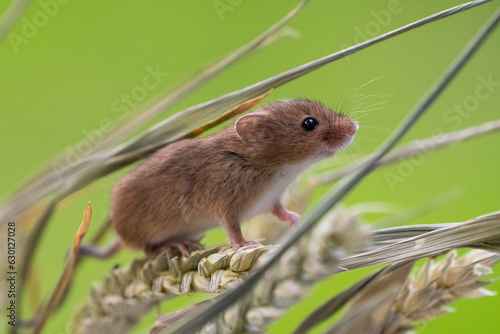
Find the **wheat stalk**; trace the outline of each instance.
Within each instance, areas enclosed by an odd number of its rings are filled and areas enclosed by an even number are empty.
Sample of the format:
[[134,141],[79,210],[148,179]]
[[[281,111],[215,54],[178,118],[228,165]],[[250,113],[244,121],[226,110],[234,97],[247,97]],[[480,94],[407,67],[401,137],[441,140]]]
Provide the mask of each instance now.
[[[413,264],[404,265],[380,275],[363,289],[357,293],[348,310],[344,315],[328,332],[340,334],[347,333],[399,334],[408,333],[418,325],[454,310],[447,305],[459,299],[475,298],[495,295],[495,293],[484,288],[491,280],[482,281],[483,277],[492,273],[492,267],[500,261],[500,254],[481,250],[473,250],[461,257],[457,257],[457,250],[448,252],[439,262],[428,259],[419,271],[407,278],[409,270]],[[303,323],[308,323],[308,327],[302,326],[302,330],[309,329],[313,323],[310,318]]]
[[459,258],[457,256],[457,250],[452,250],[441,261],[433,262],[430,258],[416,275],[409,280],[395,301],[391,321],[386,322],[388,329],[387,333],[400,333],[414,326],[415,321],[426,321],[454,310],[447,305],[459,299],[474,298],[496,295],[495,293],[484,288],[493,281],[481,281],[483,277],[492,273],[492,267],[500,261],[500,254],[488,252],[483,250],[474,250]]
[[[433,225],[428,232],[400,241],[403,235],[416,235],[415,226],[400,227],[395,234],[392,228],[368,233],[367,227],[360,223],[359,211],[338,207],[316,226],[312,233],[305,236],[282,257],[278,265],[268,272],[250,293],[203,328],[202,333],[232,333],[263,332],[268,324],[282,316],[290,306],[299,301],[317,281],[346,270],[351,270],[372,265],[413,261],[433,254],[437,255],[448,249],[468,246],[479,247],[489,244],[492,249],[500,239],[500,214],[496,213],[483,216],[465,223]],[[122,269],[113,269],[101,286],[94,285],[90,298],[78,311],[73,322],[76,333],[108,332],[121,333],[129,329],[159,302],[174,298],[178,295],[199,292],[214,294],[237,287],[270,256],[276,251],[277,246],[265,246],[234,251],[227,246],[220,246],[192,253],[189,258],[174,258],[169,263],[163,255],[153,260],[137,259]],[[490,271],[478,265],[492,267],[500,257],[479,249],[456,261],[454,250],[439,264],[434,265],[429,262],[408,286],[400,286],[406,281],[386,278],[393,290],[375,300],[363,300],[362,295],[374,295],[370,293],[351,292],[335,310],[353,297],[362,305],[356,313],[339,322],[336,331],[361,320],[373,321],[373,315],[382,316],[371,309],[381,302],[409,307],[404,298],[410,298],[405,291],[417,291],[414,287],[432,286],[438,288],[433,301],[419,297],[431,288],[412,295],[411,299],[423,313],[418,315],[414,312],[417,308],[394,307],[393,315],[384,315],[391,323],[391,328],[406,328],[414,321],[423,318],[422,314],[437,315],[444,305],[454,300],[450,295],[460,298],[489,295],[487,291],[479,289],[486,284],[475,282]],[[182,316],[165,315],[159,317],[152,332],[158,332]],[[379,239],[387,245],[355,255],[349,255],[363,248],[372,249]],[[203,303],[197,311],[209,308],[213,303]],[[374,244],[366,243],[369,235]],[[385,309],[387,314],[391,309],[388,305]],[[372,292],[381,289],[372,287]],[[401,297],[395,302],[398,292]]]
[[[107,276],[103,285],[93,287],[90,299],[78,310],[74,323],[74,328],[77,333],[93,333],[97,332],[122,333],[127,330],[159,302],[176,297],[181,294],[191,294],[195,292],[213,293],[235,288],[275,250],[276,246],[265,246],[254,248],[244,248],[234,251],[225,245],[195,252],[188,258],[173,258],[169,263],[163,255],[153,260],[135,260],[123,269],[115,269]],[[256,330],[264,330],[266,325],[283,315],[289,307],[299,301],[312,285],[337,271],[337,265],[340,260],[348,255],[365,248],[369,231],[367,227],[361,223],[359,216],[347,209],[339,207],[327,217],[309,234],[287,252],[280,262],[252,292],[251,297],[240,300],[237,305],[223,313],[215,321],[204,328],[203,333],[219,333],[229,329],[233,333],[243,333]],[[160,330],[164,325],[160,316],[154,330]]]

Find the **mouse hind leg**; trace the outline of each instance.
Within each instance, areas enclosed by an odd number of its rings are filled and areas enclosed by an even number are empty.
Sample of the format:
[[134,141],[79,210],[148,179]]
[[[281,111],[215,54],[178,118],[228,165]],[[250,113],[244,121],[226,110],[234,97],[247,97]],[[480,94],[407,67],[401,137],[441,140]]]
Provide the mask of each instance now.
[[222,224],[226,232],[228,238],[233,249],[236,250],[242,247],[253,246],[260,246],[260,243],[253,241],[248,241],[244,239],[242,234],[240,225],[237,219],[233,218],[226,218],[222,220]]
[[146,246],[145,250],[146,254],[150,257],[155,257],[164,252],[169,260],[173,258],[177,254],[175,253],[179,253],[186,258],[190,256],[190,252],[203,249],[203,245],[197,240],[193,240],[189,238],[185,237],[172,237],[162,242],[151,245]]

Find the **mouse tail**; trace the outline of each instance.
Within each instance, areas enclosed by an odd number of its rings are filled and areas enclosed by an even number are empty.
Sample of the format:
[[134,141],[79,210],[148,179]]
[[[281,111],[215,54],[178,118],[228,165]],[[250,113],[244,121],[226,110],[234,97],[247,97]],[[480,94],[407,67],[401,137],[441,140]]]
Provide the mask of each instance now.
[[86,256],[95,258],[100,259],[107,259],[112,257],[118,253],[123,247],[123,241],[117,236],[109,245],[104,247],[100,247],[96,245],[88,244],[90,245],[82,245],[79,249],[79,256]]

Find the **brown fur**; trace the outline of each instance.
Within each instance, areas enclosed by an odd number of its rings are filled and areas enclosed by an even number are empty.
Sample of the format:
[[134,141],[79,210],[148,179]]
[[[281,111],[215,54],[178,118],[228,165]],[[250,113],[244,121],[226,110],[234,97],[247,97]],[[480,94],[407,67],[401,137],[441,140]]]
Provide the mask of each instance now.
[[[209,229],[222,224],[233,244],[239,244],[242,239],[239,225],[245,213],[284,171],[284,166],[294,165],[316,156],[318,160],[330,156],[345,145],[348,137],[356,131],[357,125],[347,117],[332,112],[321,104],[305,100],[279,102],[262,107],[253,113],[242,117],[223,131],[204,138],[183,140],[170,145],[159,150],[116,184],[112,192],[111,209],[111,218],[118,234],[124,243],[131,247],[143,249],[161,244],[171,238],[182,238],[195,239]],[[306,133],[300,125],[307,116],[315,117],[319,124],[315,130]]]

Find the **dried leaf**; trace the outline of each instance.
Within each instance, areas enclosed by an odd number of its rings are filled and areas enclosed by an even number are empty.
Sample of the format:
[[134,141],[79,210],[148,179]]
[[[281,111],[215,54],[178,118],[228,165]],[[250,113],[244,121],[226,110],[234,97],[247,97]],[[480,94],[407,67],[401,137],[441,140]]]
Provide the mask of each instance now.
[[74,261],[75,256],[77,253],[82,240],[88,230],[91,221],[92,215],[91,203],[89,202],[85,211],[84,210],[84,215],[82,223],[79,227],[74,239],[73,246],[73,252],[74,253],[70,254],[70,258]]
[[[463,223],[436,225],[409,226],[410,233],[420,228],[422,231],[431,230],[431,232],[424,233],[389,245],[376,248],[370,251],[347,258],[342,261],[340,266],[346,270],[352,270],[376,265],[416,259],[443,254],[454,248],[462,248],[466,247],[481,248],[486,244],[489,249],[494,248],[495,242],[500,241],[500,210],[468,221]],[[389,229],[389,236],[393,230],[398,230],[396,238],[400,238],[403,233],[404,227],[394,229]],[[500,246],[495,249],[500,252]]]
[[257,97],[244,102],[241,104],[227,111],[216,119],[212,121],[208,122],[185,136],[185,138],[192,138],[197,136],[218,125],[250,109],[264,99],[272,91],[272,87],[270,90],[263,94]]
[[80,244],[87,231],[91,221],[92,213],[91,203],[89,202],[84,212],[83,220],[77,231],[73,242],[73,246],[70,250],[65,268],[62,273],[54,290],[53,291],[49,300],[41,309],[38,313],[35,320],[35,324],[33,329],[33,333],[40,333],[46,321],[50,315],[56,308],[64,294],[73,274],[74,265]]

